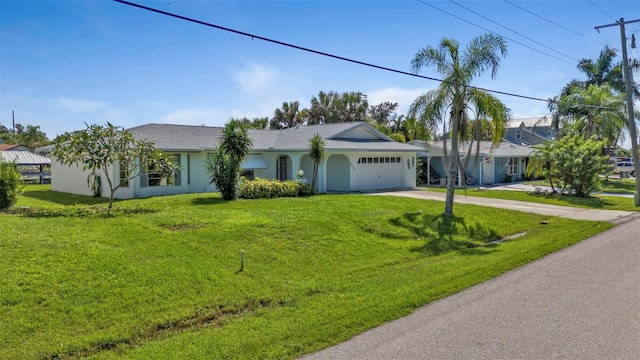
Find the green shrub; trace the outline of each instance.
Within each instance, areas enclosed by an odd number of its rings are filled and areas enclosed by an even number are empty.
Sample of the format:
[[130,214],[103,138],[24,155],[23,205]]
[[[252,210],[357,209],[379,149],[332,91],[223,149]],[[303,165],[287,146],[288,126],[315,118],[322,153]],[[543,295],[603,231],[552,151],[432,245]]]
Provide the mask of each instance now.
[[244,180],[240,185],[238,195],[239,198],[250,199],[257,199],[283,197],[294,197],[311,195],[313,190],[310,184],[303,184],[292,181],[287,181],[269,180],[257,178],[251,181]]
[[19,171],[17,169],[15,162],[5,162],[0,159],[0,211],[3,211],[14,205],[17,200],[17,196],[21,192],[23,185]]

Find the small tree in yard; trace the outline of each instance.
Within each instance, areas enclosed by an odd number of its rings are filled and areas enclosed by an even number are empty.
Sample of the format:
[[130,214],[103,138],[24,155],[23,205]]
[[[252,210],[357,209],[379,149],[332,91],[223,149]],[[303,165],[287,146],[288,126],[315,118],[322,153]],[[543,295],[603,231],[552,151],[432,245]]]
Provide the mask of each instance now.
[[317,132],[309,141],[310,148],[309,155],[314,162],[313,174],[312,179],[312,183],[311,185],[315,192],[315,189],[319,164],[325,159],[325,154],[324,150],[325,142]]
[[231,120],[225,126],[222,132],[217,152],[208,161],[208,169],[211,174],[210,179],[210,183],[214,183],[220,192],[224,200],[231,200],[236,199],[239,180],[242,170],[241,166],[249,152],[252,145],[252,141],[248,134],[248,131],[245,125],[239,121]]
[[[98,172],[102,171],[110,192],[108,209],[112,208],[115,191],[128,182],[146,172],[153,166],[154,172],[159,172],[164,176],[168,176],[180,169],[180,165],[175,161],[174,156],[155,149],[151,142],[136,140],[131,133],[120,127],[107,123],[106,126],[96,125],[88,125],[85,130],[74,132],[68,141],[64,141],[64,137],[57,140],[52,153],[55,158],[64,165],[82,165],[83,171],[89,171],[87,178],[87,185],[93,189],[97,187]],[[119,172],[114,173],[114,164],[119,164]],[[124,174],[125,178],[119,178]]]
[[21,179],[21,175],[17,169],[15,162],[4,162],[0,156],[0,211],[4,211],[16,203],[18,194],[20,194],[22,189],[23,184]]
[[578,134],[572,134],[551,142],[546,142],[537,148],[527,168],[527,175],[538,174],[548,178],[554,191],[554,183],[559,183],[563,191],[568,187],[574,190],[577,197],[586,197],[593,191],[599,188],[599,174],[605,172],[608,156],[602,153],[606,142],[590,139],[586,140]]

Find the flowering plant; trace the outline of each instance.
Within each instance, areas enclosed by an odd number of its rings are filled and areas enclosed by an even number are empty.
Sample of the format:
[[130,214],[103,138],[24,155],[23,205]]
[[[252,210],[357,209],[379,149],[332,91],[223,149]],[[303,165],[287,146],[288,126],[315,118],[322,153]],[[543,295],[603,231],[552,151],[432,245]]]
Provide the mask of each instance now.
[[297,175],[297,179],[301,179],[303,177],[304,173],[304,171],[302,170],[298,170]]

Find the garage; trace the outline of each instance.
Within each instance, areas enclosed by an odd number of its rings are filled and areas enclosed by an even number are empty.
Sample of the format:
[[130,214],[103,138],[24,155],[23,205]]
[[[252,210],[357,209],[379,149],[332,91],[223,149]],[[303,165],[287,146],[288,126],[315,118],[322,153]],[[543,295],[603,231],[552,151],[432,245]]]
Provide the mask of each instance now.
[[364,157],[360,157],[356,165],[354,190],[362,190],[385,189],[405,187],[403,165],[401,157],[377,156],[368,156]]

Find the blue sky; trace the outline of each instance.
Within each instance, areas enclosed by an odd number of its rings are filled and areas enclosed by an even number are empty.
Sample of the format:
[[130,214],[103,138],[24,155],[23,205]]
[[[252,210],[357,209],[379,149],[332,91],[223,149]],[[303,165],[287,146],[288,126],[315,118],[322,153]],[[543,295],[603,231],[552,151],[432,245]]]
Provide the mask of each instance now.
[[[382,71],[311,54],[160,15],[110,1],[4,1],[0,2],[0,124],[10,127],[12,109],[19,124],[40,125],[50,138],[60,133],[84,128],[84,123],[103,123],[107,121],[126,127],[149,123],[222,125],[230,118],[268,116],[285,101],[299,101],[303,107],[309,106],[309,100],[320,91],[361,91],[367,95],[371,105],[390,100],[400,104],[400,113],[404,113],[416,96],[437,86],[436,82]],[[410,71],[410,60],[420,48],[429,45],[436,46],[442,37],[456,38],[462,45],[486,31],[417,1],[166,1],[135,1],[148,6],[247,32],[399,70]],[[577,59],[596,58],[604,44],[621,49],[619,28],[613,27],[596,32],[593,26],[613,23],[623,16],[627,20],[640,19],[640,1],[511,1],[519,6],[577,32],[573,33],[544,21],[504,1],[462,1],[458,3],[504,26],[497,25],[449,1],[425,1],[429,4],[490,30],[561,59],[552,58],[508,40],[509,54],[503,61],[495,81],[484,75],[475,82],[477,86],[541,98],[553,97],[571,79],[583,77],[576,68]],[[514,117],[541,116],[547,114],[546,103],[498,95],[513,111]],[[628,26],[627,35],[640,38],[640,23]],[[515,31],[547,46],[543,47],[504,28]],[[425,69],[421,75],[439,77],[435,70]],[[640,51],[630,49],[629,57],[638,58]]]

